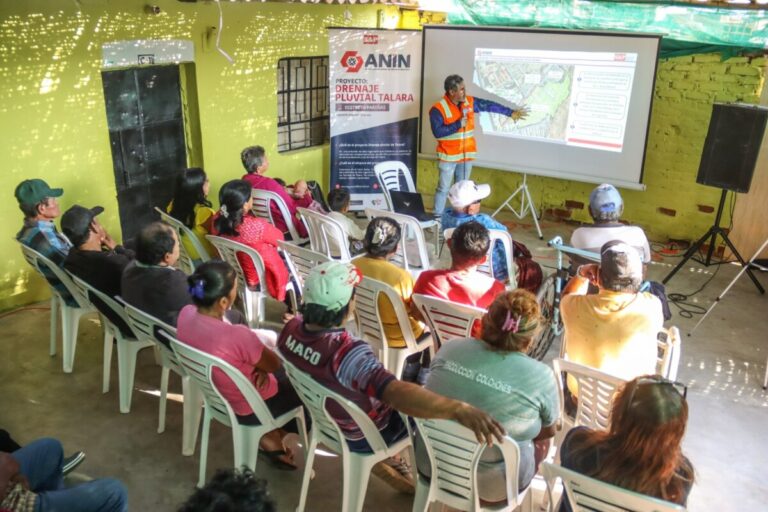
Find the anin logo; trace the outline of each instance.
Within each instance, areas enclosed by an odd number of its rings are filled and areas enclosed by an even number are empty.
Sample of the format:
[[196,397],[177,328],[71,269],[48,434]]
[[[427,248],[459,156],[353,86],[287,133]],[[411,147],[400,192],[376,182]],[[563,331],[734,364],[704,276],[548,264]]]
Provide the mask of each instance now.
[[346,72],[354,73],[359,71],[363,65],[367,68],[389,69],[410,68],[411,55],[398,54],[377,54],[371,53],[365,58],[356,51],[346,51],[342,56],[340,60],[341,65],[346,68]]
[[363,44],[374,44],[372,45],[378,44],[379,40],[379,35],[377,34],[364,34],[363,39]]

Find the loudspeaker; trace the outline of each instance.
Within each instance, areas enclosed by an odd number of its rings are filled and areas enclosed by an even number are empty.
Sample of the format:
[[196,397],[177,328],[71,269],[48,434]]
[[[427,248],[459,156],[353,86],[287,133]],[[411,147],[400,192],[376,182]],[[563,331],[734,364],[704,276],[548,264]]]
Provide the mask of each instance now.
[[722,104],[714,103],[708,132],[705,142],[697,178],[697,183],[742,193],[749,191],[758,155],[768,119],[768,109],[760,106],[741,104]]

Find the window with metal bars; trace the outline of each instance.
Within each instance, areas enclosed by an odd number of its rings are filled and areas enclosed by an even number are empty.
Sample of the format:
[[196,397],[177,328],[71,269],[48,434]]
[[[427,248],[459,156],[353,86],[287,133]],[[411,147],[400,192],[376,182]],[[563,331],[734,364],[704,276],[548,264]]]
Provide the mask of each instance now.
[[278,151],[283,152],[325,144],[329,139],[329,111],[328,56],[317,57],[299,57],[283,58],[278,61],[277,86],[278,114]]

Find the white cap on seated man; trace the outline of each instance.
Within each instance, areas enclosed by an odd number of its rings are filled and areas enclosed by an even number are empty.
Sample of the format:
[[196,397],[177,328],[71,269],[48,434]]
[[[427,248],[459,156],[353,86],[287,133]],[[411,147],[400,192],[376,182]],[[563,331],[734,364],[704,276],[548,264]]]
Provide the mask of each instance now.
[[619,240],[635,248],[640,253],[643,263],[648,264],[651,259],[650,247],[646,236],[642,228],[625,224],[619,221],[624,209],[624,202],[618,190],[612,184],[600,184],[590,193],[589,212],[595,224],[588,226],[580,227],[573,232],[570,243],[573,247],[597,253],[606,242],[613,240]]

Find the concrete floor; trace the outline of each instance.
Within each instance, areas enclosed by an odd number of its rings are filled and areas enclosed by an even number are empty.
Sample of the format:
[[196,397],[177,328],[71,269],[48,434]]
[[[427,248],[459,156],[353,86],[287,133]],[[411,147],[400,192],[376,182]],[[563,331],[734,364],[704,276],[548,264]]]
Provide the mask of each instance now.
[[[0,426],[10,431],[22,444],[43,436],[59,437],[67,451],[85,450],[88,457],[78,471],[94,476],[115,476],[128,486],[131,511],[174,511],[192,491],[197,477],[199,452],[190,458],[181,456],[181,403],[169,400],[166,433],[156,434],[160,373],[149,350],[139,354],[131,414],[119,414],[117,391],[117,364],[113,361],[111,392],[101,395],[101,331],[95,316],[82,319],[73,374],[61,372],[61,358],[48,356],[49,312],[45,303],[0,315],[0,337],[3,347],[0,363]],[[679,379],[689,385],[690,419],[684,449],[696,468],[698,478],[688,502],[691,510],[721,511],[734,510],[766,510],[768,488],[763,473],[768,456],[768,442],[763,431],[768,425],[768,395],[761,388],[767,353],[768,298],[759,294],[747,277],[742,277],[692,337],[686,336],[700,317],[682,318],[675,307],[670,325],[678,325],[684,337]],[[308,511],[340,510],[341,470],[339,458],[320,455],[315,462],[316,478],[311,482]],[[280,510],[293,510],[297,504],[302,472],[280,472],[260,460],[256,473],[267,480]],[[410,511],[413,498],[398,494],[373,476],[366,497],[366,511]],[[213,422],[207,473],[232,464],[231,430]],[[670,280],[668,292],[690,293],[700,287],[718,267],[705,268],[695,263]],[[554,252],[535,236],[529,218],[518,224],[512,234],[527,245],[544,267],[554,267]],[[690,301],[706,308],[736,274],[738,267],[723,265],[708,285]],[[660,281],[678,259],[669,257],[650,266],[650,277]],[[544,222],[545,241],[558,234],[567,235],[574,229],[568,225]],[[171,392],[180,393],[179,381],[171,378]],[[768,288],[768,276],[761,274],[758,279]],[[560,349],[553,345],[549,358]]]

